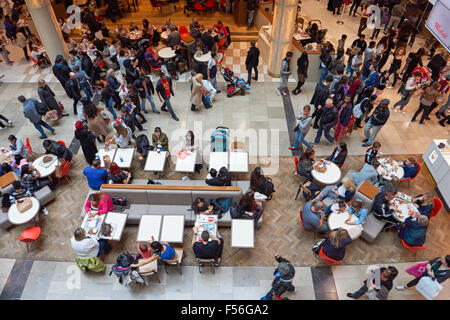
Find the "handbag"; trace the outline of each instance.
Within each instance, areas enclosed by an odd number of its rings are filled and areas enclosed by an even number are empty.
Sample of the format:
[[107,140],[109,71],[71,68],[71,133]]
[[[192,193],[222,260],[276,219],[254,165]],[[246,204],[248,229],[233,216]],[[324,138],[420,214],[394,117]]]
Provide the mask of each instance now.
[[111,235],[112,231],[112,227],[111,225],[104,222],[103,222],[100,229],[100,234],[105,237],[109,237]]
[[345,52],[345,54],[350,56],[353,55],[353,52],[351,48],[349,47],[348,47]]
[[426,270],[427,263],[419,263],[405,270],[405,272],[417,278],[423,275]]
[[419,282],[416,286],[417,291],[419,291],[425,298],[429,300],[433,300],[439,293],[443,288],[438,282],[437,280],[434,280],[430,277],[422,277]]
[[32,208],[32,203],[30,197],[24,197],[24,198],[17,200],[17,210],[21,213],[23,213]]
[[60,100],[58,103],[58,104],[61,110],[64,111],[64,106]]
[[324,244],[324,243],[326,239],[324,238],[319,240],[313,245],[312,250],[312,252],[316,255],[318,256],[321,249]]
[[47,111],[44,117],[45,121],[52,121],[57,120],[59,119],[58,114],[56,110],[49,110],[51,111]]

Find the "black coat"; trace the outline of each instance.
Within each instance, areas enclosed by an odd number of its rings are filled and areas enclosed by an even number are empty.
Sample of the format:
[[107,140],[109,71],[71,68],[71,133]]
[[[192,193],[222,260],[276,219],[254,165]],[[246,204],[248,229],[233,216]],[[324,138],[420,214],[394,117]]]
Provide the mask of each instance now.
[[259,49],[255,47],[251,47],[247,53],[246,62],[245,62],[247,70],[251,69],[253,67],[257,67],[259,63],[259,57],[260,53]]
[[331,161],[340,167],[345,161],[347,154],[347,150],[343,151],[342,150],[336,158],[337,159],[331,160],[338,151],[338,147],[336,147],[333,151],[330,157],[327,158],[327,160]]
[[95,135],[90,131],[86,129],[84,129],[79,131],[75,131],[75,138],[79,140],[81,146],[86,160],[90,165],[95,158],[97,152],[98,152],[95,141],[96,139]]
[[377,106],[371,116],[371,123],[375,126],[379,126],[384,125],[387,121],[390,115],[390,112],[388,107],[384,108],[384,109],[379,106]]
[[62,158],[68,161],[71,161],[73,156],[72,152],[66,147],[59,143],[53,140],[48,140],[51,142],[51,146],[50,150],[46,150],[46,154],[52,154],[57,156],[59,160],[61,158]]
[[43,88],[39,87],[37,91],[40,99],[43,104],[48,108],[54,110],[56,110],[61,115],[62,111],[59,106],[57,101],[56,101],[54,92],[46,85]]
[[336,124],[339,116],[337,109],[334,106],[330,111],[328,108],[324,107],[322,109],[322,115],[320,119],[320,126],[324,128],[325,129],[330,128]]
[[[156,86],[156,91],[160,94],[163,99],[169,98],[171,97],[166,97],[166,93],[163,85],[161,81],[161,79],[159,79]],[[173,97],[174,95],[174,94],[172,86],[172,82],[170,78],[167,78],[168,84],[169,82],[170,92]]]
[[80,90],[79,85],[77,80],[71,79],[70,80],[66,82],[65,87],[66,92],[70,98],[78,100],[82,99],[81,98]]
[[324,106],[325,102],[329,95],[329,87],[322,83],[324,82],[319,82],[316,86],[314,94],[312,98],[311,99],[310,104],[314,104],[312,105],[317,106],[319,105]]
[[306,77],[305,78],[309,77],[307,76],[307,72],[309,64],[309,63],[308,59],[302,58],[302,56],[300,56],[297,61],[297,74],[302,74]]
[[82,58],[81,63],[82,70],[85,71],[88,76],[92,78],[94,77],[94,66],[90,57],[88,56],[86,56]]
[[71,71],[67,65],[63,64],[55,64],[52,68],[52,70],[55,76],[62,85],[64,87],[65,84],[70,78],[69,74]]

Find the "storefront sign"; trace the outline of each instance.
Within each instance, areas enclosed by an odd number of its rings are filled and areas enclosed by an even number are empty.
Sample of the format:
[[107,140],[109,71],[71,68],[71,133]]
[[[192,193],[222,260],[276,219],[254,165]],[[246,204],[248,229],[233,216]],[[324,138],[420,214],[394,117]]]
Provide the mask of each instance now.
[[437,0],[430,14],[426,23],[426,26],[430,31],[444,46],[449,52],[450,50],[450,0]]

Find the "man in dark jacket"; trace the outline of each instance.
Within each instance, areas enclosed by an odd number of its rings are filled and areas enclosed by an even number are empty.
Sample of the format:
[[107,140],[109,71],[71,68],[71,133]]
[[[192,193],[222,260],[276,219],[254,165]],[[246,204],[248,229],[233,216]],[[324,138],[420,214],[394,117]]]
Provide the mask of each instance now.
[[255,73],[255,77],[253,78],[256,82],[258,79],[258,72],[257,67],[258,67],[260,51],[259,50],[255,45],[255,41],[253,40],[251,41],[250,42],[250,48],[247,54],[246,60],[245,62],[246,68],[248,72],[248,79],[247,81],[250,86],[251,82],[251,78],[252,70],[253,69]]
[[334,139],[330,133],[331,128],[337,123],[338,117],[338,112],[333,103],[333,100],[330,98],[328,98],[325,103],[325,108],[323,108],[319,126],[316,137],[314,141],[310,142],[310,144],[318,144],[322,136],[322,132],[324,133],[325,137],[329,142],[330,145],[334,143]]
[[137,67],[138,62],[136,59],[130,60],[128,59],[124,61],[124,66],[126,70],[126,82],[129,84],[133,84],[135,80],[136,80],[139,78],[140,74],[139,70]]
[[313,127],[314,129],[318,129],[318,123],[320,119],[322,113],[321,109],[325,104],[326,99],[329,97],[329,88],[331,84],[333,81],[333,77],[332,75],[328,75],[325,79],[324,81],[319,82],[316,86],[315,91],[312,98],[311,99],[310,104],[312,104],[316,107],[312,115],[313,118],[315,118]]
[[[375,109],[368,121],[364,127],[364,131],[366,139],[363,140],[364,144],[361,146],[366,147],[370,146],[376,137],[379,131],[382,127],[387,121],[390,115],[390,112],[388,106],[390,102],[388,99],[382,99],[379,104]],[[372,129],[372,133],[370,133],[370,129]]]
[[53,73],[58,80],[61,84],[64,89],[66,83],[70,78],[69,74],[71,71],[68,66],[64,63],[64,59],[62,56],[58,56],[55,60],[55,64],[52,68]]
[[46,150],[45,154],[52,154],[58,157],[58,159],[63,159],[70,162],[72,159],[73,155],[71,151],[66,147],[61,144],[60,143],[53,140],[48,139],[43,141],[43,146]]
[[161,71],[160,78],[157,83],[156,88],[157,94],[162,104],[161,109],[162,111],[169,112],[174,120],[179,121],[179,120],[175,113],[174,112],[170,102],[170,95],[174,96],[171,79],[166,77],[166,75],[162,72]]
[[154,100],[152,96],[155,92],[153,84],[151,80],[148,76],[142,75],[138,78],[140,79],[135,80],[133,85],[134,85],[139,92],[140,101],[141,103],[142,109],[144,113],[148,113],[145,108],[145,102],[146,98],[150,103],[152,108],[153,113],[157,113],[157,114],[161,113],[156,109],[156,106]]
[[391,222],[391,226],[397,224],[397,220],[393,218],[394,209],[390,208],[390,203],[394,198],[394,194],[391,190],[387,190],[384,192],[380,192],[376,195],[374,199],[373,209],[374,216],[379,219],[387,222]]
[[295,288],[292,283],[295,275],[295,269],[292,265],[289,260],[281,257],[280,254],[276,254],[275,257],[276,261],[279,263],[277,267],[274,272],[275,278],[272,283],[272,287],[266,295],[260,299],[263,300],[272,300],[274,294],[277,300],[281,300],[280,296],[286,291],[295,292]]
[[80,90],[77,78],[75,73],[71,72],[70,73],[70,77],[69,81],[66,82],[65,87],[67,95],[74,101],[73,106],[74,114],[77,115],[77,107],[78,103],[81,98]]
[[255,10],[256,10],[258,6],[259,0],[247,0],[247,10],[248,14],[247,25],[247,30],[249,30],[252,26],[254,18]]
[[213,186],[231,186],[231,182],[232,176],[230,172],[229,173],[225,166],[220,169],[217,177],[213,177],[210,179],[206,179],[205,181],[208,185]]
[[215,46],[215,41],[211,34],[212,33],[211,29],[209,29],[203,33],[201,37],[201,42],[207,47],[209,51],[212,51],[214,44]]
[[95,69],[91,59],[87,54],[86,52],[80,50],[79,55],[81,58],[81,66],[83,71],[85,71],[87,75],[91,78],[95,78]]

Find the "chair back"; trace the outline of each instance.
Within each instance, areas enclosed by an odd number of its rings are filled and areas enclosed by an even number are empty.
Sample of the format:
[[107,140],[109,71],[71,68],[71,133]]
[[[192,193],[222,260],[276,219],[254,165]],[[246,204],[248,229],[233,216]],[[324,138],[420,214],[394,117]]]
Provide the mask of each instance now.
[[302,227],[305,231],[309,231],[310,230],[306,230],[303,223],[302,216],[302,210],[299,211],[300,220]]
[[201,11],[205,9],[204,5],[203,7],[199,2],[195,2],[197,3],[194,3],[194,10],[197,11]]
[[26,138],[26,143],[25,147],[28,149],[30,154],[32,153],[32,151],[29,137]]
[[243,142],[238,141],[234,141],[232,144],[232,150],[235,151],[239,150],[240,151],[245,151],[245,143]]
[[61,169],[61,178],[67,175],[70,169],[70,163],[69,161],[65,161]]
[[[367,153],[371,147],[370,147],[366,149],[366,155]],[[366,163],[367,163],[366,158],[365,156],[364,161]]]
[[430,219],[437,215],[437,214],[441,209],[443,206],[443,205],[442,201],[438,198],[434,197],[436,198],[433,198],[433,206],[432,213],[430,215]]
[[300,26],[301,24],[301,29],[305,28],[304,27],[304,18],[300,17],[297,18],[297,22]]
[[32,227],[30,227],[23,230],[19,238],[16,238],[14,239],[20,241],[25,242],[32,242],[38,239],[41,231],[41,228],[36,226]]
[[326,256],[323,251],[323,247],[321,247],[319,254],[319,255],[322,259],[323,260],[329,264],[331,265],[335,265],[340,263],[340,261],[336,260],[333,259]]
[[215,7],[215,2],[212,0],[208,0],[206,3],[206,8],[209,8],[210,9]]
[[179,27],[179,31],[182,38],[183,36],[184,35],[189,35],[189,32],[186,26],[182,25]]
[[64,141],[60,140],[57,141],[57,142],[66,147],[66,145]]
[[403,239],[401,239],[402,243],[403,246],[407,249],[413,252],[417,252],[425,249],[428,247],[422,246],[424,245],[418,246],[409,246],[409,245],[405,243]]
[[213,263],[216,261],[213,259],[204,259],[196,258],[197,262],[202,263]]
[[294,160],[295,170],[297,174],[300,174],[298,168],[298,166],[299,160],[297,156],[294,156]]
[[175,248],[175,253],[172,259],[170,260],[162,260],[165,262],[172,265],[175,264],[181,264],[182,259],[183,255],[183,248]]

